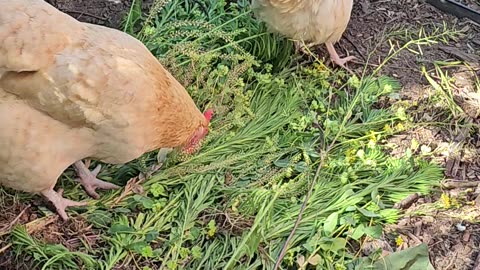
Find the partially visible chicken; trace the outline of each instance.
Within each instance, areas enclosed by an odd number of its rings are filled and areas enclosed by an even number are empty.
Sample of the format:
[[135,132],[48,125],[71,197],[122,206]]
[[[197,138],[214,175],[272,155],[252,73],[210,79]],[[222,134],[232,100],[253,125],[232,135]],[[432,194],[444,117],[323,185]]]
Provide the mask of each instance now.
[[51,201],[63,219],[68,219],[64,208],[85,204],[67,200],[53,190],[58,178],[67,167],[73,164],[87,193],[93,197],[98,198],[95,188],[111,189],[118,186],[96,179],[98,168],[91,173],[81,160],[85,158],[91,158],[115,164],[131,161],[146,152],[161,148],[177,148],[190,154],[199,148],[199,142],[206,136],[212,112],[201,113],[187,92],[147,49],[141,42],[122,32],[100,26],[82,23],[59,11],[42,0],[0,0],[0,97],[0,184],[14,189],[41,194]]
[[253,0],[252,7],[257,17],[266,22],[270,29],[274,31],[296,40],[296,47],[300,49],[302,41],[310,43],[309,45],[325,43],[328,51],[333,62],[345,69],[345,63],[356,58],[352,56],[340,58],[334,47],[334,43],[339,41],[349,22],[353,5],[353,0]]

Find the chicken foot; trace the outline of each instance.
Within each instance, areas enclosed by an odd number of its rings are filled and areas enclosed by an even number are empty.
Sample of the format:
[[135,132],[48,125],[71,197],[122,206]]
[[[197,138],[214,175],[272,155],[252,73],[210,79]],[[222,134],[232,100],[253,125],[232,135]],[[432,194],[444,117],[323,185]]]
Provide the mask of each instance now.
[[349,61],[351,61],[357,58],[353,56],[349,56],[342,58],[340,58],[335,49],[333,43],[328,42],[328,43],[325,44],[330,55],[332,61],[339,66],[349,71],[351,71],[344,65]]
[[96,192],[96,188],[105,189],[119,189],[120,187],[114,184],[110,183],[97,179],[97,176],[101,169],[101,165],[99,165],[91,172],[86,165],[81,161],[76,161],[73,166],[76,171],[78,176],[78,180],[82,185],[85,189],[86,193],[95,199],[99,199],[100,195]]
[[63,198],[63,189],[58,189],[60,190],[56,193],[53,189],[49,189],[49,190],[41,192],[41,194],[49,200],[55,207],[58,213],[64,221],[68,220],[68,217],[65,211],[67,207],[80,206],[85,206],[88,204],[85,202],[78,202]]
[[[348,56],[344,58],[340,58],[334,47],[333,43],[329,42],[325,43],[325,44],[331,59],[333,63],[345,69],[350,72],[352,72],[344,65],[348,62],[356,59],[356,57],[354,56]],[[306,48],[309,48],[316,44],[315,43],[311,43],[305,44],[303,42],[299,41],[294,41],[294,43],[296,51],[299,51],[305,54],[309,54],[309,50]]]

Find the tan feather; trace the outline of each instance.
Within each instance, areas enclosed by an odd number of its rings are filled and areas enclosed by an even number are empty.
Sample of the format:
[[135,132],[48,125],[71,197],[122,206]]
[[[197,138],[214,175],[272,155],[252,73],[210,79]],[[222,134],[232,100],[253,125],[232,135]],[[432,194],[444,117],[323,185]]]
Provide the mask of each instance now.
[[290,38],[307,42],[312,42],[317,44],[329,42],[336,42],[340,39],[348,24],[353,4],[353,0],[254,0],[252,6],[257,17],[266,22],[270,29],[274,31],[282,34]]

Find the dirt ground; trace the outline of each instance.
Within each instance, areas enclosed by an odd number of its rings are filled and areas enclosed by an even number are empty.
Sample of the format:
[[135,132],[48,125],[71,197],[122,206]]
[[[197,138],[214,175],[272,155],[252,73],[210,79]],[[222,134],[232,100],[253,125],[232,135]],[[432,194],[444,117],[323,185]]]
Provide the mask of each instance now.
[[129,10],[132,2],[131,0],[126,1],[124,0],[79,0],[75,1],[69,0],[45,0],[62,11],[83,22],[85,22],[102,25],[114,28],[120,28],[122,21]]
[[[458,29],[464,29],[466,34],[455,42],[447,45],[438,44],[428,48],[424,46],[422,56],[405,51],[383,68],[381,73],[398,78],[403,86],[402,97],[407,100],[418,103],[417,110],[413,112],[417,120],[429,120],[433,121],[446,116],[444,111],[422,107],[422,102],[428,99],[429,85],[418,68],[423,64],[431,69],[433,61],[458,60],[468,62],[473,70],[456,68],[449,71],[455,78],[455,100],[469,115],[462,123],[471,124],[466,127],[459,126],[453,120],[450,126],[436,127],[418,127],[415,131],[395,136],[390,142],[400,146],[391,153],[400,153],[411,144],[414,137],[419,143],[429,145],[433,150],[455,141],[455,148],[432,157],[444,164],[446,177],[454,183],[455,188],[448,190],[451,195],[463,194],[464,202],[475,200],[476,192],[469,192],[466,188],[475,189],[480,182],[480,138],[478,134],[478,124],[480,120],[480,90],[476,89],[472,79],[475,74],[480,77],[480,26],[468,20],[461,20],[446,14],[419,0],[359,0],[355,2],[351,21],[343,39],[336,46],[340,55],[347,53],[358,57],[360,63],[365,63],[368,55],[371,54],[368,68],[372,70],[387,56],[390,48],[386,34],[399,29],[411,29],[416,32],[422,26],[430,30],[434,25],[441,26],[444,20],[450,25],[456,25]],[[428,216],[424,217],[406,218],[397,225],[391,227],[382,240],[368,243],[365,247],[365,254],[373,247],[381,247],[388,252],[399,250],[423,242],[428,244],[432,263],[437,270],[459,269],[480,269],[479,245],[480,241],[480,226],[461,221],[466,216],[477,220],[480,213],[474,206],[466,206],[452,211],[439,211],[435,217]],[[53,5],[81,21],[119,28],[131,5],[131,0],[45,0]],[[97,237],[82,220],[70,220],[66,226],[57,220],[52,220],[38,232],[32,227],[34,235],[52,242],[60,243],[73,248],[78,241],[90,241],[94,245]],[[0,225],[0,233],[16,222],[26,223],[37,218],[28,205],[17,202],[0,203]],[[31,266],[12,265],[13,258],[6,252],[0,260],[0,269],[31,269]],[[421,212],[423,204],[438,201],[439,195],[425,198],[419,198],[406,212]],[[464,0],[463,2],[480,11],[480,2],[473,0]],[[361,74],[363,65],[359,64],[349,64],[355,73]],[[394,243],[399,236],[404,243],[399,246]],[[318,49],[321,54],[327,53],[322,45]],[[465,187],[458,187],[458,183],[463,183]]]
[[[356,1],[351,22],[343,40],[337,46],[343,50],[364,58],[359,61],[365,61],[368,54],[372,53],[369,69],[373,69],[385,58],[390,48],[389,44],[385,39],[385,34],[397,29],[412,29],[415,33],[422,26],[427,29],[442,25],[443,21],[465,31],[465,35],[449,45],[437,44],[429,48],[423,47],[423,56],[405,51],[383,68],[381,73],[398,78],[403,86],[402,97],[411,102],[417,102],[416,110],[412,112],[418,122],[432,121],[445,122],[447,115],[442,109],[421,106],[427,102],[431,87],[421,73],[420,65],[425,65],[429,70],[433,65],[433,61],[458,60],[467,62],[473,69],[453,68],[449,71],[455,79],[454,97],[456,102],[469,115],[464,119],[452,119],[449,126],[437,127],[420,126],[412,132],[396,136],[389,142],[398,146],[391,154],[404,153],[405,148],[409,148],[413,138],[421,145],[427,145],[433,149],[446,149],[431,157],[445,165],[445,174],[450,183],[454,183],[455,188],[447,190],[447,194],[454,196],[461,195],[465,203],[474,199],[476,194],[463,187],[457,188],[459,182],[474,190],[480,182],[480,143],[478,135],[478,126],[480,119],[480,89],[476,88],[473,78],[480,75],[480,26],[468,20],[454,18],[421,1],[412,0],[390,1],[364,1]],[[405,218],[397,225],[390,227],[382,240],[368,243],[365,248],[366,254],[371,247],[381,247],[388,252],[399,250],[425,242],[429,247],[431,261],[435,269],[480,270],[480,258],[478,250],[480,242],[480,226],[463,221],[465,219],[478,220],[479,210],[474,206],[463,206],[458,209],[434,212],[424,217]],[[432,203],[439,200],[439,195],[426,198],[421,198],[408,209],[407,213],[422,212],[425,203]],[[480,11],[479,1],[461,1],[475,9]],[[399,247],[396,241],[400,236],[403,243]],[[355,71],[361,73],[361,66]],[[460,121],[466,126],[459,126]]]
[[[475,192],[467,191],[466,186],[474,190],[480,182],[480,143],[478,135],[478,126],[480,119],[480,89],[476,88],[473,78],[480,75],[480,26],[468,20],[456,18],[446,14],[423,2],[414,0],[388,1],[371,1],[366,0],[356,2],[351,22],[343,40],[337,46],[343,51],[348,51],[354,55],[359,55],[365,62],[367,54],[372,53],[369,69],[373,69],[385,58],[390,48],[389,44],[385,39],[385,34],[397,29],[412,29],[415,33],[422,26],[427,29],[442,25],[443,21],[465,31],[465,35],[449,45],[437,44],[429,48],[423,47],[423,56],[405,51],[383,68],[381,73],[398,78],[403,86],[402,97],[411,102],[417,102],[416,110],[412,112],[418,122],[432,121],[445,122],[447,114],[439,108],[428,108],[421,106],[427,101],[431,87],[421,73],[420,65],[425,65],[427,69],[432,68],[434,61],[457,60],[466,61],[473,69],[453,68],[449,71],[455,79],[454,95],[456,103],[460,105],[467,115],[466,119],[453,119],[449,126],[437,127],[418,127],[412,132],[396,136],[389,142],[398,146],[391,154],[404,153],[405,148],[409,148],[413,138],[421,145],[427,145],[433,149],[446,149],[431,157],[445,165],[445,174],[449,182],[454,184],[454,188],[447,190],[447,194],[454,196],[461,195],[465,203],[476,198]],[[465,219],[478,220],[479,210],[474,206],[463,206],[458,209],[434,212],[424,217],[405,218],[397,225],[390,227],[382,240],[369,243],[365,248],[366,254],[371,247],[381,247],[388,252],[400,250],[423,242],[428,244],[432,263],[436,269],[476,269],[480,269],[480,258],[478,250],[480,242],[480,226],[463,221]],[[408,209],[406,213],[421,212],[425,203],[432,203],[439,200],[439,195],[426,198],[421,198]],[[480,11],[479,1],[462,1],[473,8]],[[404,243],[399,246],[395,243],[399,236]],[[463,183],[466,187],[457,187],[459,183]],[[355,71],[361,73],[361,66]],[[460,121],[466,126],[459,126]]]

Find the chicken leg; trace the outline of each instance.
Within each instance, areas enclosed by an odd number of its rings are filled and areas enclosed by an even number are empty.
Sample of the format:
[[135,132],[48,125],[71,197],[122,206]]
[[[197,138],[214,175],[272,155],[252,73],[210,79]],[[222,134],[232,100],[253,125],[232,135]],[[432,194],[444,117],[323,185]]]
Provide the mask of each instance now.
[[350,69],[346,68],[345,63],[347,63],[349,61],[356,59],[356,57],[352,56],[348,56],[344,58],[340,58],[335,49],[333,43],[329,42],[328,42],[325,44],[330,55],[332,61],[339,66],[347,70],[349,70]]
[[41,192],[42,195],[52,202],[56,209],[58,214],[59,214],[64,221],[68,220],[68,217],[65,211],[67,207],[78,206],[85,206],[88,204],[85,202],[78,202],[63,198],[63,189],[58,189],[60,190],[56,193],[53,189],[49,189],[49,190]]
[[95,199],[99,199],[100,198],[99,194],[95,191],[96,188],[105,189],[116,189],[121,188],[114,184],[103,181],[96,178],[97,174],[101,171],[101,165],[99,165],[91,172],[86,165],[81,161],[77,161],[73,165],[78,175],[78,180],[82,185],[85,189],[86,193]]
[[[353,56],[349,56],[344,58],[340,58],[335,49],[333,43],[327,42],[329,43],[325,43],[326,46],[331,58],[332,62],[348,71],[351,71],[344,65],[348,62],[357,58]],[[304,45],[301,41],[295,41],[294,43],[296,51],[298,52],[299,51],[305,54],[309,54],[308,50],[305,48],[309,48],[312,46],[316,44],[314,43],[309,43]]]

